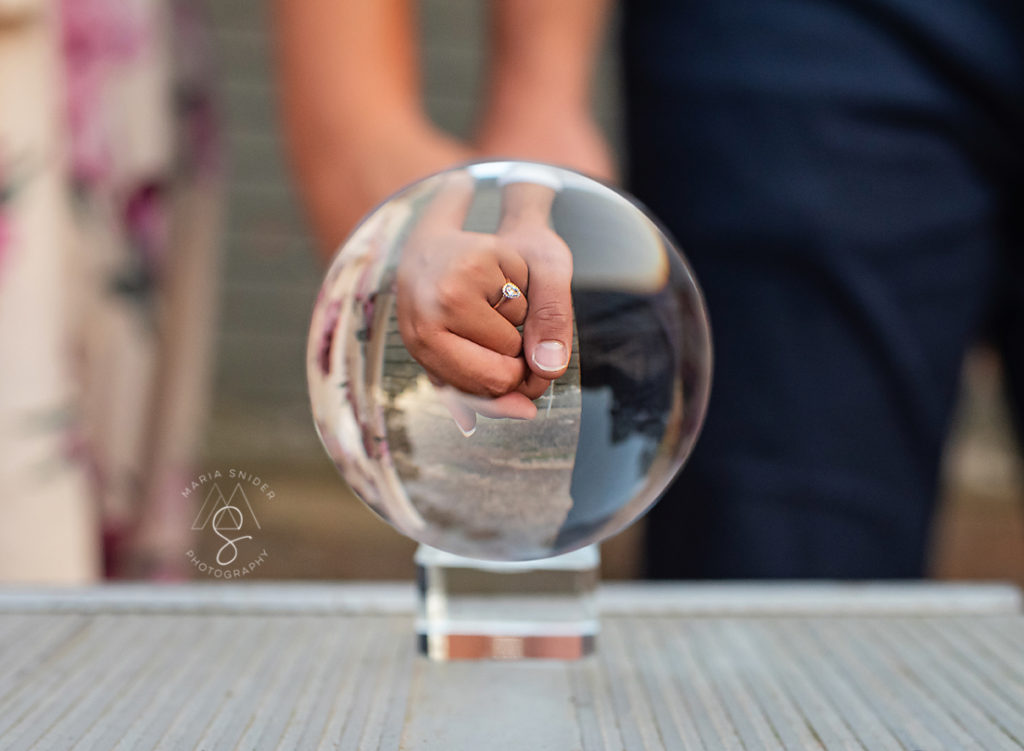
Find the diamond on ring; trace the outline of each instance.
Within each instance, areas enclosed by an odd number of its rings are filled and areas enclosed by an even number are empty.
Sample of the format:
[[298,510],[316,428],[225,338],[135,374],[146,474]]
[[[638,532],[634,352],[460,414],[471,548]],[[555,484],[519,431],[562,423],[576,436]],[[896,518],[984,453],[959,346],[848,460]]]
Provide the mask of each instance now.
[[503,286],[501,291],[503,299],[514,299],[520,297],[522,293],[519,287],[515,284],[511,282],[506,282]]

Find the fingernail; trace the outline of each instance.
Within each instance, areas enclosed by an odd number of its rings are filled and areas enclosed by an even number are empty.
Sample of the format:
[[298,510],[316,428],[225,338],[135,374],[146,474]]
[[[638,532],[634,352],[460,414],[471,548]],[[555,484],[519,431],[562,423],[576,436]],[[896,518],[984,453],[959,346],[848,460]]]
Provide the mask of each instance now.
[[567,355],[565,345],[558,341],[551,340],[542,341],[535,347],[532,358],[534,364],[542,370],[552,372],[563,369],[567,364]]

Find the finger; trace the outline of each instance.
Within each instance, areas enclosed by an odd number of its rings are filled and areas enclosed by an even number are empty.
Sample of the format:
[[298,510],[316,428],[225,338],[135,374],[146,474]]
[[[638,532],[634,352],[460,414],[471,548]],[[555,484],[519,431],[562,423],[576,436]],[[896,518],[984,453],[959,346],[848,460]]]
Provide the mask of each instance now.
[[504,317],[500,309],[496,310],[487,304],[486,300],[478,300],[474,303],[467,303],[464,311],[452,316],[446,316],[448,329],[451,333],[501,355],[515,358],[522,354],[522,338],[520,333],[512,323]]
[[572,258],[568,248],[563,246],[564,252],[560,248],[535,260],[531,259],[529,285],[529,306],[523,330],[524,353],[532,373],[543,379],[552,380],[564,374],[571,355],[573,317],[571,292]]
[[504,355],[482,346],[448,331],[437,331],[425,339],[414,342],[409,352],[431,375],[467,394],[496,398],[515,391],[523,380],[528,371],[523,358]]
[[[519,287],[507,277],[501,266],[500,255],[495,247],[494,236],[480,235],[481,244],[487,246],[487,250],[463,254],[458,260],[457,272],[451,274],[437,286],[436,294],[440,307],[439,322],[452,333],[506,356],[517,357],[522,353],[522,338],[516,327],[525,318],[526,300]],[[520,259],[520,269],[514,273],[522,280],[525,263]],[[513,296],[506,298],[503,292],[506,285]],[[475,233],[464,233],[468,238]],[[511,258],[507,263],[513,265]]]
[[496,419],[512,419],[529,420],[536,416],[537,409],[531,400],[516,391],[497,398],[480,397],[468,395],[445,385],[438,390],[439,397],[452,414],[461,431],[468,436],[475,430],[477,413],[486,417]]
[[551,379],[537,375],[531,371],[516,390],[520,394],[531,400],[535,400],[548,391],[552,383]]
[[502,418],[526,420],[533,419],[537,413],[537,408],[530,399],[518,392],[512,392],[501,397],[495,398],[476,397],[463,394],[461,397],[463,404],[481,415],[491,418]]
[[528,266],[523,258],[517,253],[506,248],[499,242],[496,248],[500,267],[506,281],[510,282],[518,288],[521,294],[514,298],[508,298],[500,294],[500,290],[504,285],[504,281],[497,294],[491,302],[493,306],[514,326],[521,326],[525,320],[528,308],[528,299],[527,295],[529,278]]
[[[438,324],[454,334],[503,355],[517,358],[522,352],[522,338],[515,326],[492,305],[489,298],[495,296],[493,290],[497,290],[498,299],[506,279],[500,267],[496,254],[488,251],[484,253],[472,253],[460,258],[458,272],[451,274],[437,286],[436,295],[439,306]],[[493,237],[487,236],[487,242],[493,241]]]
[[475,181],[469,173],[463,169],[443,176],[439,186],[431,201],[424,210],[415,230],[430,233],[443,230],[462,229],[473,198]]
[[475,410],[467,405],[459,395],[458,391],[448,386],[435,384],[435,389],[439,400],[449,412],[461,433],[466,437],[471,437],[475,432],[477,423]]
[[[497,302],[491,305],[492,309],[498,312],[509,325],[514,328],[524,323],[529,308],[525,291],[516,284],[513,292],[519,291],[513,296],[507,296],[503,293],[497,296]],[[502,289],[507,284],[515,284],[514,282],[502,282]]]

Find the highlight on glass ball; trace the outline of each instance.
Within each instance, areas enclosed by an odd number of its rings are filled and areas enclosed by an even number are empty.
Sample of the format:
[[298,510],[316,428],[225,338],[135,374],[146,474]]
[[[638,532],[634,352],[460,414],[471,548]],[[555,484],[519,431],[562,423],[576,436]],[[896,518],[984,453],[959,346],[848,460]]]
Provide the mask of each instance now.
[[699,287],[683,257],[650,216],[626,194],[569,170],[535,162],[480,162],[430,176],[402,190],[370,213],[342,246],[327,273],[313,311],[306,367],[313,414],[322,443],[348,484],[369,507],[404,534],[430,546],[467,557],[495,560],[532,560],[564,553],[613,535],[640,517],[656,500],[685,461],[700,431],[710,386],[711,350],[708,323]]

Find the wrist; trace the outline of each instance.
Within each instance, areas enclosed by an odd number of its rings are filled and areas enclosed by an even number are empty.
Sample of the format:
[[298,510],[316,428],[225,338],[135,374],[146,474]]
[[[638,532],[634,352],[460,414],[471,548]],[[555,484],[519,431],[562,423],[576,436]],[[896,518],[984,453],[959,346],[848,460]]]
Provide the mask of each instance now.
[[543,96],[534,94],[515,97],[496,97],[487,102],[475,130],[475,138],[481,145],[539,138],[546,140],[551,134],[563,131],[573,132],[583,127],[591,127],[592,115],[586,101],[575,104],[558,97]]
[[575,111],[566,115],[539,110],[519,119],[487,116],[476,134],[474,144],[481,153],[500,158],[534,160],[566,167],[606,180],[613,179],[615,172],[613,156],[603,133],[589,113]]
[[525,210],[507,211],[503,210],[496,234],[508,234],[525,230],[530,230],[540,227],[549,228],[548,214],[535,209],[523,209]]
[[532,182],[514,182],[504,185],[502,192],[502,206],[498,232],[509,232],[526,228],[548,227],[550,213],[556,190],[548,185],[537,184]]
[[[371,141],[352,134],[333,133],[330,139],[313,144],[308,141],[296,144],[296,159],[302,191],[325,256],[329,258],[341,241],[368,210],[394,192],[420,178],[470,159],[473,154],[466,146],[433,127],[429,122],[391,122]],[[324,158],[325,153],[333,156]]]

